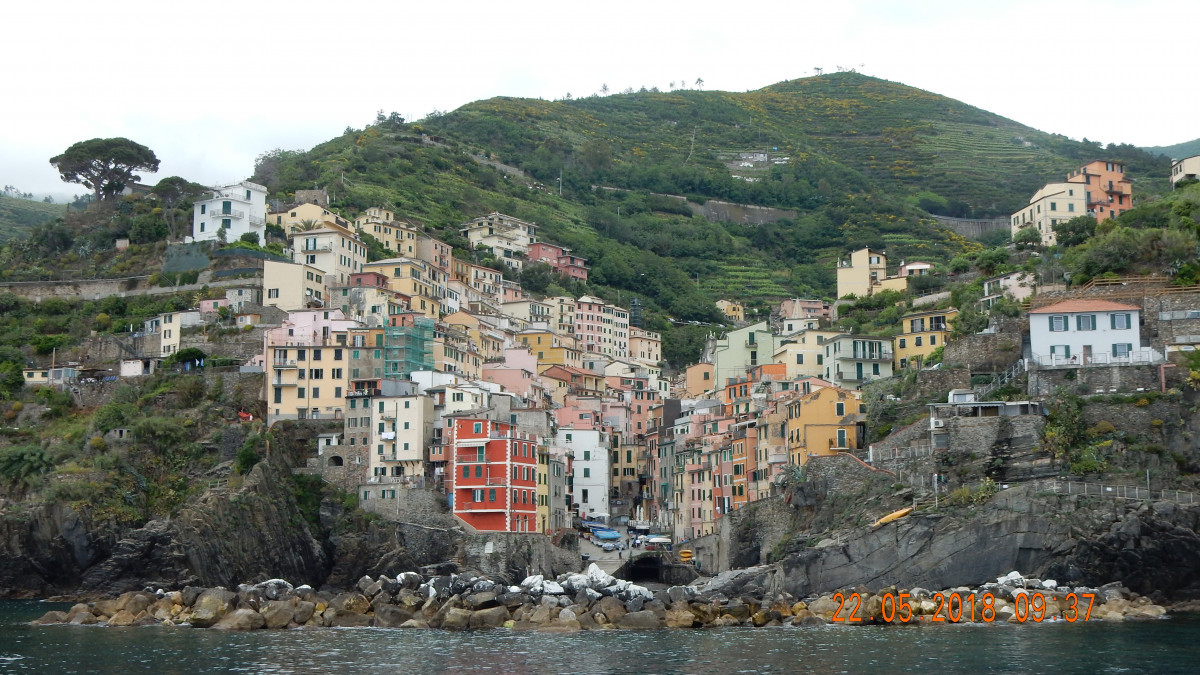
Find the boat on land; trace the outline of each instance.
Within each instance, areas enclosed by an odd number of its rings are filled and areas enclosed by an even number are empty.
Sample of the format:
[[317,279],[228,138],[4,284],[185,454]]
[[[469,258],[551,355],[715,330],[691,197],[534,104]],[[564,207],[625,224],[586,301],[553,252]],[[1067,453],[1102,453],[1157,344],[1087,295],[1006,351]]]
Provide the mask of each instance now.
[[874,523],[872,527],[876,527],[896,520],[907,515],[913,511],[913,507],[906,507],[908,508],[901,509],[891,513],[881,518]]

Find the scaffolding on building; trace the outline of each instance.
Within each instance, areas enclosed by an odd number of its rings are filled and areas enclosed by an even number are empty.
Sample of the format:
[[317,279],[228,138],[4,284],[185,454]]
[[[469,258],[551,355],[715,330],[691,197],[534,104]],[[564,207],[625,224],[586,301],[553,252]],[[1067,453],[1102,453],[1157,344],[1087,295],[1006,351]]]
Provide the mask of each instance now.
[[435,325],[433,320],[426,318],[418,318],[409,325],[399,326],[389,326],[384,328],[384,344],[385,378],[391,379],[408,377],[413,371],[433,370],[432,351]]

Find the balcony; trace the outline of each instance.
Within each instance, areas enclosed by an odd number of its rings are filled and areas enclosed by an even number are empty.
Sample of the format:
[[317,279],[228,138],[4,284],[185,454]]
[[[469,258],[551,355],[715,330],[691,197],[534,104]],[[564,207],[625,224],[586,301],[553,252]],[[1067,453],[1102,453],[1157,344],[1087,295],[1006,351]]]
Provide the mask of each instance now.
[[260,226],[265,224],[265,220],[261,217],[251,215],[249,218],[249,221],[252,226]]
[[236,219],[243,219],[245,216],[245,212],[240,210],[231,209],[229,210],[225,210],[208,214],[212,217],[221,219],[225,218]]
[[272,386],[279,387],[294,387],[299,385],[296,381],[284,381],[279,378],[275,378],[271,383]]
[[492,502],[468,502],[458,503],[456,499],[454,510],[460,512],[474,512],[478,513],[487,512],[506,512],[505,503],[500,501]]
[[[307,246],[297,249],[298,252],[303,253],[312,253],[329,252],[333,250],[332,244],[319,244],[321,245]],[[302,234],[301,232],[296,234]]]
[[455,464],[483,464],[487,463],[486,456],[478,455],[474,453],[462,453],[455,455]]
[[878,350],[854,351],[852,353],[844,355],[838,355],[838,360],[847,361],[893,361],[893,353],[890,347]]
[[297,368],[297,361],[295,360],[275,359],[272,363],[272,367],[277,369],[290,368]]

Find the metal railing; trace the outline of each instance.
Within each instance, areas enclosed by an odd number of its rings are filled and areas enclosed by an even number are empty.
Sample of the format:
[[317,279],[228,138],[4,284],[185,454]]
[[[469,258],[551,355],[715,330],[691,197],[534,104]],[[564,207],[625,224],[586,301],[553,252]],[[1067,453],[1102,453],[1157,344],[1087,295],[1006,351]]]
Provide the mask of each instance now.
[[1055,480],[1038,482],[1038,489],[1068,495],[1092,496],[1141,501],[1151,500],[1166,501],[1183,504],[1200,504],[1200,494],[1175,490],[1153,490],[1143,487],[1131,485],[1109,485]]

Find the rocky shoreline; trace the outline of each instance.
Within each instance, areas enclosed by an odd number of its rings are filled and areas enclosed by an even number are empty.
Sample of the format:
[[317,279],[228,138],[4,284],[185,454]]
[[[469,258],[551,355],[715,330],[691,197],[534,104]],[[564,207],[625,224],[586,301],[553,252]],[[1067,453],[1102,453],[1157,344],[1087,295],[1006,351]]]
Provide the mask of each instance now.
[[962,622],[1008,623],[1114,621],[1163,618],[1167,610],[1115,583],[1093,588],[1059,586],[1052,580],[1027,579],[1015,572],[974,589],[965,587],[936,591],[892,587],[871,591],[862,587],[801,599],[784,594],[768,598],[747,586],[731,597],[721,591],[732,578],[724,574],[702,585],[678,586],[656,591],[612,577],[593,564],[583,573],[562,575],[551,581],[534,575],[511,587],[480,576],[458,575],[425,577],[414,572],[375,579],[363,577],[352,592],[334,594],[276,579],[231,590],[219,587],[129,592],[113,599],[77,603],[67,612],[51,611],[34,621],[34,625],[173,626],[235,630],[336,627],[377,627],[460,630],[465,629],[504,628],[564,632],[593,629],[641,629],[740,626],[812,626],[841,623],[852,625],[957,623]]

